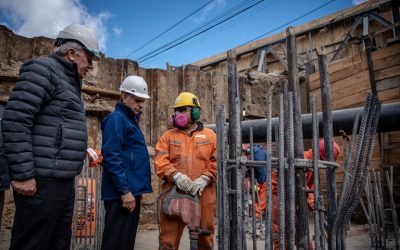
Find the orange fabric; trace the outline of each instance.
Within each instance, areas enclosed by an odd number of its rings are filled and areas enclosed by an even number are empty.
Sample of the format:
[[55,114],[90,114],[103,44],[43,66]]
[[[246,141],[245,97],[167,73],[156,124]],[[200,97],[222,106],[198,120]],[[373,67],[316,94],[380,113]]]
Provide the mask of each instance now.
[[[204,190],[200,198],[201,208],[201,228],[209,230],[212,232],[210,236],[200,236],[198,243],[200,249],[212,249],[214,242],[214,223],[216,200],[216,136],[214,132],[206,127],[201,130],[193,132],[190,137],[187,133],[175,128],[164,133],[159,140],[156,146],[156,155],[154,163],[156,173],[159,178],[165,180],[161,188],[161,192],[164,192],[174,185],[173,178],[174,174],[180,172],[187,175],[190,179],[194,180],[202,175],[206,175],[210,178],[211,182]],[[160,249],[178,249],[181,236],[185,225],[180,218],[169,218],[160,210]]]
[[92,167],[96,167],[96,166],[101,164],[103,160],[103,156],[102,155],[101,150],[94,149],[94,150],[96,153],[98,157],[96,160],[93,160],[93,159],[89,153],[88,152],[89,160],[89,166]]
[[[309,170],[307,170],[305,174],[306,182],[306,190],[312,190],[315,188],[314,183],[314,179],[313,172]],[[313,210],[314,208],[315,198],[314,193],[310,193],[312,192],[308,193],[307,194],[307,201],[309,209]],[[310,149],[304,152],[304,159],[311,160],[313,159],[313,154],[312,149]]]

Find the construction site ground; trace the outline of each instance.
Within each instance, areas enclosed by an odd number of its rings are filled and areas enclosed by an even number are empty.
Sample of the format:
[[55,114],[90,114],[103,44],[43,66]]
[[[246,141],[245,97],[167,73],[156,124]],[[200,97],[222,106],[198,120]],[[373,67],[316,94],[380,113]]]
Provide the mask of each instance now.
[[[368,225],[358,225],[352,224],[348,233],[347,242],[347,249],[371,249],[370,242],[370,238],[368,234]],[[141,225],[141,229],[138,231],[135,248],[139,250],[153,250],[158,248],[158,229],[157,225]],[[5,205],[3,216],[3,221],[0,234],[0,250],[5,250],[9,248],[11,230],[14,213],[14,205],[12,201],[8,201]],[[183,235],[179,249],[185,250],[189,249],[189,240],[188,233],[186,230]],[[247,249],[253,249],[252,236],[247,236]],[[257,240],[257,249],[264,249],[264,240]],[[395,245],[389,243],[389,250],[391,245]],[[313,228],[311,224],[309,228]],[[217,250],[217,244],[215,248]]]

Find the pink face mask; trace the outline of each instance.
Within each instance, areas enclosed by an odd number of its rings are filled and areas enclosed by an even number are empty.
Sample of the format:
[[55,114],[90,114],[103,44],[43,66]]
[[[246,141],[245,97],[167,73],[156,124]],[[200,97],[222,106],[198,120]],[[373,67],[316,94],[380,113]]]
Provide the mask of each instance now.
[[169,121],[171,126],[181,127],[185,127],[188,123],[188,118],[186,114],[180,113],[179,114],[173,115],[170,117],[170,121]]

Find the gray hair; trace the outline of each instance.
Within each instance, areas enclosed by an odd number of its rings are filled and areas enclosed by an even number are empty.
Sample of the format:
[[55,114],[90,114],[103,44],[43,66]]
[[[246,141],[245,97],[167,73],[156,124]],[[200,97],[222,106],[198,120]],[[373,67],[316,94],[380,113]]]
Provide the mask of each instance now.
[[54,48],[53,53],[55,53],[57,55],[62,56],[66,55],[69,49],[75,49],[79,50],[83,48],[78,42],[72,41],[67,41],[59,46]]
[[128,98],[133,95],[130,94],[122,91],[121,91],[120,101],[123,102],[122,97]]

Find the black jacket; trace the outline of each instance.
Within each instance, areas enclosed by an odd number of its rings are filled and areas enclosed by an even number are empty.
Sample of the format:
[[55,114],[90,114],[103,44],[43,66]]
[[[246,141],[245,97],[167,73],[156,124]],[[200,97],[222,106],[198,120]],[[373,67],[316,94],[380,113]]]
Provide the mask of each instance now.
[[65,60],[61,57],[54,55],[47,57],[34,59],[22,65],[19,76],[5,109],[2,120],[5,155],[8,161],[9,171],[12,180],[26,180],[34,177],[53,178],[72,178],[79,174],[82,168],[87,146],[87,136],[86,119],[83,104],[81,100],[81,82],[78,77],[76,64]]
[[[8,189],[9,187],[10,182],[9,180],[8,171],[6,163],[7,163],[5,159],[4,154],[3,142],[1,132],[1,121],[0,124],[0,191],[3,190]],[[0,107],[0,122],[3,112],[4,108],[1,104]]]

